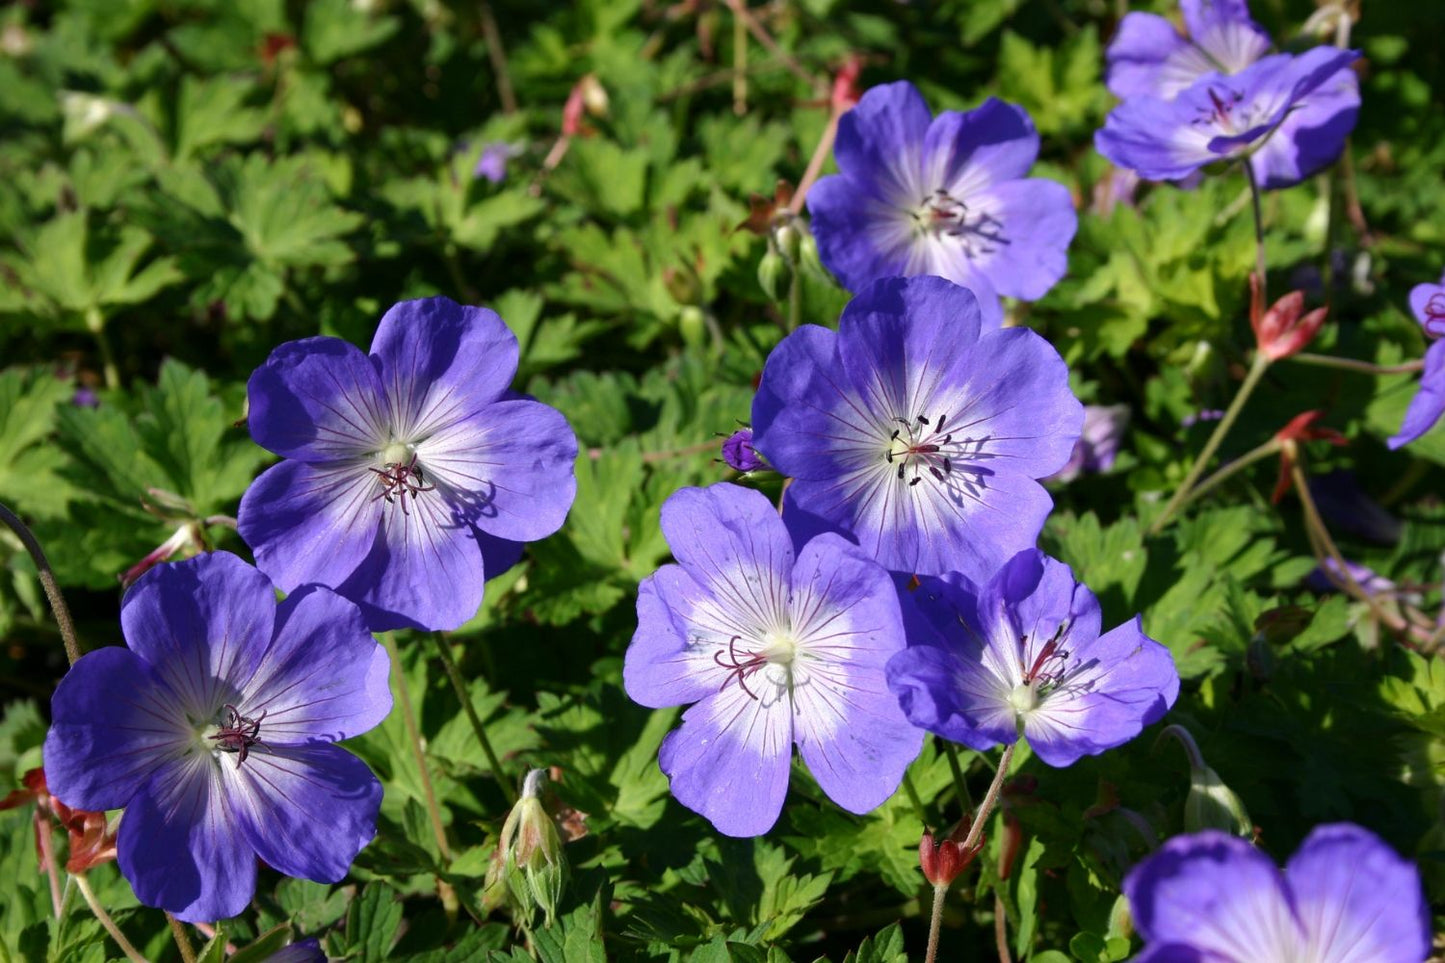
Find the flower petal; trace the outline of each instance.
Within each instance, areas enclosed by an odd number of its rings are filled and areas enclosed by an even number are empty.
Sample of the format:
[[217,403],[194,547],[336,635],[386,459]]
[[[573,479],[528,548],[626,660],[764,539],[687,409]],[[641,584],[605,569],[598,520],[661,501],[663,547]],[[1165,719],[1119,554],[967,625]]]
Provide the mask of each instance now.
[[255,892],[256,854],[230,813],[218,763],[207,753],[188,756],[161,768],[127,808],[118,833],[118,863],[142,904],[163,908],[185,922],[212,921],[236,916],[244,910]]
[[784,527],[768,498],[757,491],[725,483],[702,488],[683,488],[668,498],[661,511],[661,528],[676,559],[709,595],[719,598],[722,611],[738,620],[752,619],[766,626],[787,613],[788,580],[795,561],[792,546]]
[[282,457],[322,461],[357,457],[378,450],[389,441],[389,428],[381,382],[371,360],[355,346],[334,337],[313,337],[285,343],[273,350],[267,361],[252,374],[248,382],[248,427],[255,442]]
[[411,443],[442,430],[501,398],[515,374],[519,350],[515,336],[496,313],[488,309],[460,305],[444,296],[395,303],[383,316],[371,345],[371,355],[380,370],[388,406],[388,418],[397,439]]
[[1180,0],[1181,10],[1191,39],[1213,62],[1217,70],[1229,74],[1241,72],[1266,54],[1271,44],[1269,35],[1251,19],[1244,0]]
[[1201,959],[1231,963],[1254,963],[1261,960],[1295,959],[1303,933],[1292,913],[1283,877],[1268,857],[1244,841],[1213,830],[1170,840],[1130,871],[1122,887],[1129,901],[1137,930],[1151,944],[1180,944],[1194,948]]
[[730,636],[728,628],[704,624],[700,633],[693,630],[692,621],[701,613],[705,620],[708,615],[710,594],[678,565],[664,565],[640,584],[637,603],[638,626],[625,653],[624,686],[629,698],[649,708],[689,704],[721,689],[730,672],[713,658],[714,654],[726,658],[724,650],[716,644],[700,644],[702,634]]
[[370,631],[386,631],[406,627],[445,631],[455,629],[475,615],[482,601],[485,580],[484,561],[475,530],[465,513],[429,492],[417,498],[399,499],[385,508],[380,534],[370,553],[336,592],[358,604]]
[[840,118],[834,151],[838,167],[865,191],[883,201],[900,206],[917,205],[933,188],[921,182],[922,169],[921,150],[933,116],[920,92],[909,81],[898,81],[869,89],[854,107]]
[[922,731],[909,722],[887,685],[883,667],[890,657],[904,648],[904,637],[897,598],[891,579],[880,566],[838,535],[824,534],[809,542],[800,554],[793,572],[792,625],[799,652],[793,663],[791,685],[794,707],[794,735],[801,755],[824,793],[845,809],[859,814],[871,811],[892,795],[922,745]]
[[1042,297],[1067,272],[1067,249],[1077,230],[1077,218],[1069,191],[1064,185],[1039,177],[994,184],[969,196],[970,205],[989,214],[1001,224],[1000,233],[1006,243],[982,247],[974,259],[976,270],[988,276],[996,289],[1006,296],[1035,300]]
[[336,745],[320,744],[305,746],[275,746],[253,749],[241,765],[222,769],[241,833],[264,861],[284,874],[323,882],[337,882],[344,878],[357,854],[372,840],[383,791],[380,783],[363,761]]
[[505,400],[479,409],[463,419],[453,421],[416,446],[418,461],[425,467],[426,479],[437,487],[437,495],[451,504],[459,514],[492,536],[513,541],[536,541],[559,530],[575,498],[574,464],[577,456],[577,440],[564,416],[552,407],[532,400]]
[[1302,953],[1303,958],[1334,963],[1418,963],[1430,954],[1430,919],[1417,868],[1368,831],[1348,823],[1316,827],[1287,864],[1285,873],[1298,915],[1308,936],[1308,950]]
[[922,149],[925,196],[940,189],[971,204],[974,193],[994,185],[1024,177],[1039,154],[1040,139],[1028,113],[1020,107],[989,97],[979,107],[966,112],[946,111],[939,114],[930,124]]
[[754,698],[739,686],[731,686],[692,706],[683,716],[682,726],[665,737],[659,752],[659,766],[669,778],[671,791],[682,804],[707,818],[721,834],[740,837],[765,834],[775,824],[786,796],[792,747],[792,708],[787,698],[771,685],[761,689],[760,698]]
[[332,586],[343,583],[372,550],[380,531],[384,502],[378,497],[384,488],[365,462],[345,461],[316,464],[287,460],[268,469],[255,480],[243,495],[238,516],[238,532],[254,552],[257,567],[286,592],[310,582]]
[[1165,88],[1161,74],[1164,63],[1174,54],[1191,46],[1167,19],[1157,15],[1130,11],[1120,22],[1116,33],[1106,50],[1107,72],[1106,83],[1109,91],[1122,100],[1144,95],[1168,98],[1178,92]]
[[858,179],[848,174],[822,177],[808,193],[806,201],[821,261],[845,289],[857,292],[878,278],[921,273],[914,262],[922,242],[911,209],[873,197]]
[[1421,437],[1435,425],[1445,411],[1445,339],[1431,345],[1424,358],[1424,369],[1418,389],[1408,408],[1399,431],[1386,441],[1390,449],[1397,449]]
[[210,552],[182,562],[156,567],[147,572],[124,597],[121,608],[122,629],[130,649],[151,665],[152,671],[174,691],[182,711],[198,722],[209,718],[225,703],[238,703],[272,638],[276,607],[275,587],[262,573],[229,552]]
[[107,647],[84,654],[60,682],[51,700],[53,721],[45,740],[43,756],[48,789],[68,807],[99,812],[122,807],[147,783],[158,767],[184,752],[195,736],[182,712],[143,659],[125,648]]
[[1346,138],[1356,125],[1360,103],[1358,81],[1352,68],[1345,65],[1302,99],[1280,123],[1278,128],[1249,159],[1262,189],[1280,189],[1297,183],[1332,163],[1341,153]]
[[245,693],[244,714],[256,720],[262,712],[261,739],[272,746],[322,741],[331,742],[355,736],[378,725],[392,709],[392,698],[388,682],[390,663],[386,652],[369,633],[355,604],[318,585],[307,585],[287,597],[277,609],[275,636]]

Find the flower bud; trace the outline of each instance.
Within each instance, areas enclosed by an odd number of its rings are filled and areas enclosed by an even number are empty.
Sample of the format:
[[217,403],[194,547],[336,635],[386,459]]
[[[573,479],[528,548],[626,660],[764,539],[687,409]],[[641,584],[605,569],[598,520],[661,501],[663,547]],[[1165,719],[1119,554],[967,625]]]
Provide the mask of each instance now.
[[1184,825],[1186,832],[1196,832],[1205,829],[1218,829],[1249,839],[1253,834],[1253,825],[1242,801],[1205,762],[1191,734],[1180,725],[1170,725],[1162,731],[1159,738],[1171,736],[1178,741],[1188,757],[1190,768],[1190,789],[1184,806]]
[[770,248],[760,260],[758,271],[758,280],[766,296],[772,301],[781,301],[787,294],[787,284],[791,281],[792,269],[782,255]]
[[790,265],[796,265],[800,250],[801,238],[801,232],[792,219],[788,218],[777,224],[772,233],[772,239],[778,251]]
[[920,866],[927,880],[936,887],[948,887],[973,860],[984,847],[985,835],[981,833],[977,843],[971,851],[964,852],[962,844],[967,833],[970,820],[964,819],[948,837],[936,843],[931,831],[925,830],[919,845]]
[[766,463],[752,446],[753,434],[751,429],[744,427],[729,435],[722,445],[722,460],[732,469],[744,474],[767,468]]
[[492,864],[487,874],[483,900],[489,903],[500,902],[505,892],[519,910],[529,916],[535,908],[541,907],[548,927],[552,924],[569,873],[558,830],[541,802],[540,793],[547,774],[544,769],[533,769],[525,777],[522,795],[505,820]]
[[1261,287],[1258,277],[1251,274],[1251,323],[1256,336],[1258,348],[1271,362],[1297,353],[1311,342],[1326,318],[1328,308],[1320,308],[1301,316],[1304,305],[1304,293],[1300,291],[1291,292],[1278,300],[1267,310],[1261,312]]

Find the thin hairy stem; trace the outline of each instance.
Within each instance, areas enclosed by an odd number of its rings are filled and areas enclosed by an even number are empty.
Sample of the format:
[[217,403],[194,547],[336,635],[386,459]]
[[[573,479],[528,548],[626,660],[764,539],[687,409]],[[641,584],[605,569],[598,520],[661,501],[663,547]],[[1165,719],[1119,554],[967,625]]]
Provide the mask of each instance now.
[[24,523],[4,504],[0,502],[0,520],[15,533],[26,549],[33,561],[63,642],[69,663],[73,666],[80,657],[73,621],[49,563],[37,539]]
[[1271,360],[1262,352],[1258,352],[1239,390],[1182,482],[1158,518],[1151,524],[1147,534],[1152,537],[1159,534],[1174,514],[1185,501],[1220,445],[1229,432],[1243,407],[1269,366]]
[[925,963],[935,963],[937,954],[945,898],[949,888],[946,884],[939,883],[934,885],[934,894],[931,913],[928,942],[925,959]]
[[197,958],[194,948],[182,923],[167,911],[166,916],[176,945],[184,963],[196,963]]
[[483,0],[480,4],[480,18],[486,47],[496,81],[499,100],[504,114],[511,115],[517,113],[518,105],[509,74],[507,58],[495,17],[489,3]]
[[1266,254],[1265,237],[1261,206],[1261,192],[1250,159],[1246,158],[1242,163],[1249,185],[1256,240],[1256,271],[1259,279],[1260,291],[1259,295],[1261,304],[1268,304],[1267,291]]
[[1304,364],[1338,369],[1374,375],[1388,375],[1412,373],[1422,371],[1424,366],[1424,358],[1393,365],[1380,365],[1362,360],[1301,352],[1288,356],[1289,360]]
[[57,866],[53,849],[52,828],[48,819],[37,806],[34,814],[36,837],[42,860],[47,873],[54,915],[58,919],[62,918],[62,897]]
[[1004,902],[1001,893],[995,890],[994,924],[996,949],[1000,963],[1013,963],[1008,945],[1007,921]]
[[922,826],[927,827],[929,822],[925,808],[909,773],[905,770],[902,781],[903,787],[909,799]]
[[835,104],[830,107],[829,118],[802,178],[788,206],[789,210],[796,214],[801,212],[808,192],[820,174],[833,146],[842,112],[839,105]]
[[510,780],[506,775],[501,763],[488,737],[483,722],[477,714],[446,639],[437,633],[434,638],[444,669],[487,760],[493,777],[498,783],[507,799],[509,808],[517,803],[518,795]]
[[1279,451],[1282,443],[1276,436],[1271,438],[1245,454],[1223,466],[1195,487],[1181,504],[1181,507],[1201,497],[1246,467]]
[[734,28],[733,36],[734,56],[732,77],[733,87],[733,109],[736,116],[746,115],[748,90],[747,81],[747,29],[744,20],[734,12],[733,22]]
[[956,746],[952,741],[935,737],[943,746],[953,779],[956,798],[962,811],[966,814],[972,807],[972,802],[967,786],[964,772],[959,760]]
[[132,945],[98,901],[84,874],[73,874],[73,878],[77,887],[94,915],[131,963],[148,963],[145,957]]
[[810,73],[794,58],[783,50],[747,8],[744,0],[726,0],[726,5],[761,45],[793,74],[806,83],[820,96],[826,91],[826,84]]
[[452,858],[424,751],[417,722],[401,660],[391,632],[381,633],[382,641],[389,654],[403,714],[403,718],[414,759],[417,765],[423,789],[425,805],[440,855],[444,863],[450,863]]

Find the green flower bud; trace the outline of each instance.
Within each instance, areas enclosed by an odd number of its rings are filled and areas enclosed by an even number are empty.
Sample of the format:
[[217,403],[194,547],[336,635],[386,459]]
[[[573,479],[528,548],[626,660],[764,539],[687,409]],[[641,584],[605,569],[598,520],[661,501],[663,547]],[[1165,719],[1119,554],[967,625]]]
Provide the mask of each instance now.
[[487,874],[483,897],[483,905],[496,905],[508,897],[518,911],[530,916],[537,907],[542,909],[547,927],[552,925],[568,875],[568,867],[557,828],[544,807],[540,795],[546,776],[546,769],[533,769],[525,777],[522,795],[505,820],[492,864]]
[[1159,738],[1171,736],[1178,741],[1188,757],[1190,768],[1190,787],[1184,808],[1184,829],[1190,833],[1205,829],[1219,829],[1248,839],[1253,837],[1253,824],[1241,799],[1204,760],[1191,734],[1180,725],[1170,725],[1162,731]]
[[787,297],[793,271],[785,258],[770,246],[769,250],[763,256],[758,267],[758,280],[766,296],[772,301],[780,301]]

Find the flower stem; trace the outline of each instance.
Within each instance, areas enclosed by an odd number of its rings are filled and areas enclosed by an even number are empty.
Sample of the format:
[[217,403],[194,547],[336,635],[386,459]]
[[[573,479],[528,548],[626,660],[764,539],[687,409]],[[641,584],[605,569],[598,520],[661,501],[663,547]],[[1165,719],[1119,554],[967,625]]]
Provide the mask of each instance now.
[[182,923],[168,911],[166,915],[175,942],[184,963],[196,963],[197,958],[194,948]]
[[971,796],[968,791],[964,773],[959,760],[956,746],[952,741],[939,738],[938,741],[942,743],[951,770],[957,801],[962,811],[966,813],[972,808]]
[[493,71],[502,110],[505,115],[512,115],[517,112],[518,106],[509,73],[507,58],[496,20],[490,5],[484,0],[480,4],[480,18],[486,47]]
[[483,722],[476,713],[462,676],[451,652],[449,642],[439,633],[433,637],[445,671],[487,760],[493,777],[498,783],[507,799],[509,808],[517,803],[518,795],[510,780],[506,775],[501,763],[487,735]]
[[[971,859],[982,835],[984,827],[997,801],[1017,747],[1016,741],[1005,747],[993,780],[974,818],[969,831],[960,848],[966,859]],[[944,885],[935,885],[929,940],[924,963],[934,963],[936,958],[944,899],[948,887]]]
[[1210,460],[1233,425],[1245,403],[1256,387],[1271,362],[1263,352],[1258,352],[1240,388],[1186,476],[1161,514],[1150,526],[1147,533],[1151,537],[1159,534],[1175,512],[1184,502]]
[[1243,165],[1250,191],[1256,239],[1256,269],[1260,285],[1260,304],[1268,304],[1267,291],[1266,254],[1264,229],[1261,206],[1261,192],[1249,158],[1244,158]]
[[1334,368],[1375,375],[1388,375],[1412,373],[1423,370],[1424,358],[1395,365],[1380,365],[1361,360],[1302,352],[1288,356],[1290,360],[1309,365]]
[[905,770],[902,781],[903,788],[908,796],[918,818],[922,826],[927,827],[929,823],[926,811],[909,773]]
[[943,907],[949,887],[945,884],[934,884],[934,893],[925,963],[935,963],[939,941]]
[[1013,963],[1008,946],[1007,921],[1002,894],[995,890],[995,941],[998,957],[1000,963]]
[[835,105],[830,108],[828,121],[800,182],[788,206],[789,210],[796,214],[802,211],[806,195],[820,174],[834,143],[842,111]]
[[77,887],[94,915],[126,956],[133,963],[148,963],[145,957],[139,953],[123,934],[96,898],[84,874],[73,874]]
[[789,293],[787,331],[791,332],[797,329],[801,321],[802,287],[799,266],[795,264],[789,284]]
[[793,74],[806,83],[820,96],[826,91],[826,85],[806,70],[798,61],[783,50],[762,25],[748,10],[744,0],[725,0],[726,5],[761,45]]
[[450,863],[452,858],[421,741],[419,729],[401,660],[391,632],[381,633],[381,639],[390,656],[392,671],[403,711],[403,717],[414,759],[417,765],[422,785],[426,807],[440,855],[444,863]]
[[37,572],[62,638],[68,661],[72,666],[81,657],[72,619],[53,572],[39,543],[25,524],[1,502],[0,504],[0,520],[16,534],[34,562]]
[[1272,437],[1270,439],[1248,452],[1223,466],[1195,487],[1181,503],[1181,507],[1202,496],[1246,467],[1279,451],[1281,444],[1278,438]]
[[35,829],[37,842],[48,878],[53,911],[57,920],[62,919],[62,897],[59,881],[59,876],[54,853],[51,826],[48,819],[36,805],[34,815]]

